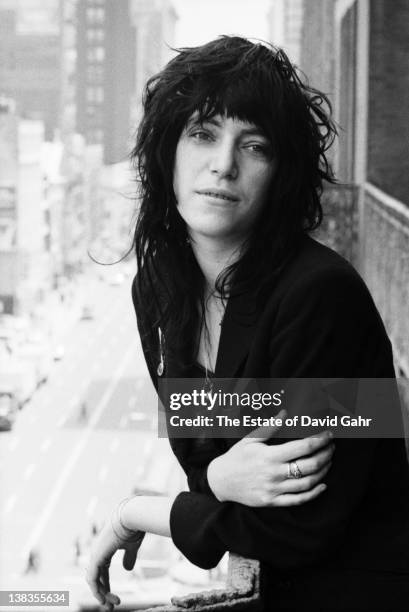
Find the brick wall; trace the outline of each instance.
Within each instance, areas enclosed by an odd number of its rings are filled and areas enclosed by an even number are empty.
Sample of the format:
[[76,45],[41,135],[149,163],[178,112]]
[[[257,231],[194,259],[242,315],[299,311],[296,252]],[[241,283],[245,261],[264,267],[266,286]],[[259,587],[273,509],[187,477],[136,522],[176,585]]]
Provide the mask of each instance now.
[[405,0],[370,0],[370,59],[369,82],[368,168],[368,180],[394,197],[409,205],[409,119],[408,115],[409,101],[409,2]]

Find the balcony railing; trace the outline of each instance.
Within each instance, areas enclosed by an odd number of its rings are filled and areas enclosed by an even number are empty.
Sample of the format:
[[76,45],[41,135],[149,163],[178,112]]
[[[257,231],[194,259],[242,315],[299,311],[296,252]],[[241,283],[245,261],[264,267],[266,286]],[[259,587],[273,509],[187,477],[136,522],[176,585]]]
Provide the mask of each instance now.
[[359,224],[358,215],[358,187],[355,185],[338,185],[326,187],[322,197],[322,203],[324,215],[323,222],[319,229],[312,236],[322,242],[339,253],[354,265],[358,266],[358,228]]
[[370,184],[365,184],[363,188],[362,201],[362,226],[360,252],[361,270],[382,317],[395,351],[396,362],[403,375],[409,378],[409,208],[402,203]]
[[[365,279],[383,319],[395,350],[397,364],[404,376],[409,377],[409,208],[370,184],[365,184],[360,190],[357,185],[329,187],[323,195],[324,221],[314,237],[337,251],[357,267]],[[216,612],[241,610],[255,612],[261,609],[259,586],[259,563],[231,554],[226,589],[193,594],[182,598],[173,598],[171,605],[152,609],[148,612],[188,612]],[[357,205],[361,195],[361,207]]]

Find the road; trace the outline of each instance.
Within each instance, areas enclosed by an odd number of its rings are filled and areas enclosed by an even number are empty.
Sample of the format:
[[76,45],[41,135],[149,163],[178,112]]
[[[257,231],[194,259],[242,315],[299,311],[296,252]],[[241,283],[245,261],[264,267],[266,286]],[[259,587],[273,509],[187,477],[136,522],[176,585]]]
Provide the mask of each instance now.
[[[0,517],[0,589],[70,589],[72,601],[82,596],[84,588],[83,576],[93,525],[99,528],[117,502],[131,493],[135,486],[171,493],[183,487],[182,476],[170,451],[168,441],[157,437],[157,407],[152,384],[148,376],[139,342],[130,295],[130,279],[119,286],[111,286],[92,275],[85,283],[76,309],[68,312],[60,335],[66,349],[64,358],[54,365],[48,381],[36,391],[32,399],[19,414],[13,430],[0,433],[0,487],[2,499]],[[141,557],[169,559],[173,554],[169,540],[152,538],[145,546]],[[31,550],[39,551],[39,571],[26,573],[28,555]],[[80,303],[89,305],[95,313],[93,320],[80,320]],[[80,558],[75,558],[75,540],[79,543]],[[114,567],[122,581],[124,572]]]

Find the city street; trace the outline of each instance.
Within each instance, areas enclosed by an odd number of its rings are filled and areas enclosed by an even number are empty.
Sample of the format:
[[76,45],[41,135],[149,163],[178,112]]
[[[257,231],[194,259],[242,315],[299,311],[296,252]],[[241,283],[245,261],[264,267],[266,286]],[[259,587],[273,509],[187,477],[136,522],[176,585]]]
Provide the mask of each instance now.
[[[1,517],[0,588],[4,590],[17,589],[69,589],[72,597],[81,597],[84,590],[83,575],[93,529],[99,528],[117,502],[130,494],[135,487],[167,493],[183,484],[167,440],[157,439],[157,406],[153,388],[143,361],[130,294],[130,278],[126,279],[120,286],[112,286],[94,276],[85,281],[83,299],[75,302],[77,310],[67,312],[67,325],[60,336],[66,349],[63,359],[54,365],[49,380],[36,391],[32,399],[20,412],[12,431],[0,433],[0,463],[2,506]],[[170,542],[152,537],[143,547],[141,557],[165,561],[169,558]],[[38,555],[38,571],[26,571],[30,551]],[[93,319],[81,319],[81,302],[92,312]],[[121,581],[126,580],[126,572],[117,569]]]

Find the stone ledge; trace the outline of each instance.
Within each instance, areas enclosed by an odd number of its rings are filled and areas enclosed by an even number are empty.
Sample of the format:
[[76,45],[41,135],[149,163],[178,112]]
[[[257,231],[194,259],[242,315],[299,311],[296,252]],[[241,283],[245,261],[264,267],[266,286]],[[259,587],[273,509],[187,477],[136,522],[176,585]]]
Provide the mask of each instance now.
[[252,612],[258,612],[262,610],[260,595],[260,566],[258,561],[244,558],[231,553],[229,557],[228,572],[226,588],[189,594],[185,596],[171,598],[171,605],[159,606],[145,610],[145,612],[180,612],[184,611],[193,612],[245,611]]

